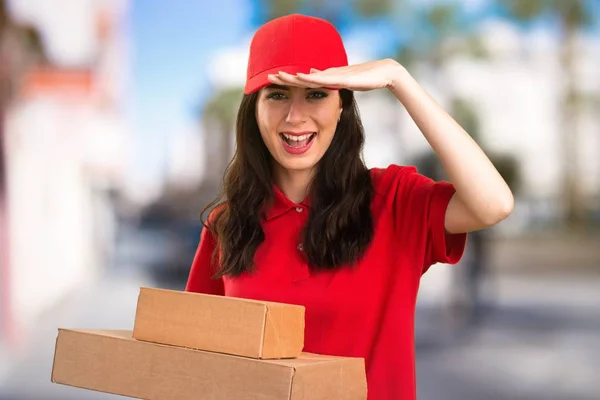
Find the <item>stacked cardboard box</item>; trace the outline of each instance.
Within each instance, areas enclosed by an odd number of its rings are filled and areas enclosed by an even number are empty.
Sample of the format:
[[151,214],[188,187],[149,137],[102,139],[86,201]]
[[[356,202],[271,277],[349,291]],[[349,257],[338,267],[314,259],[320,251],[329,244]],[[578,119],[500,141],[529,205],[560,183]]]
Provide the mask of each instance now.
[[144,399],[200,399],[223,400],[251,399],[272,400],[303,400],[316,399],[365,400],[367,393],[364,360],[303,353],[304,337],[304,308],[299,306],[161,289],[141,288],[135,318],[133,331],[59,329],[56,345],[52,375],[52,382],[93,390]]

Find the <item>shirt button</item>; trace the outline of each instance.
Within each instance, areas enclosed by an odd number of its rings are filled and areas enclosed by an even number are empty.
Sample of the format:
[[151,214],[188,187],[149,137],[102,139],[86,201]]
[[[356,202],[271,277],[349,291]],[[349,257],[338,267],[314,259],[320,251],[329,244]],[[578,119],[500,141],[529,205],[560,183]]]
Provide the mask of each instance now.
[[303,210],[303,208],[301,207],[296,207],[296,211],[299,213],[301,213]]
[[299,251],[303,251],[303,244],[301,243],[299,244],[298,244],[297,248]]

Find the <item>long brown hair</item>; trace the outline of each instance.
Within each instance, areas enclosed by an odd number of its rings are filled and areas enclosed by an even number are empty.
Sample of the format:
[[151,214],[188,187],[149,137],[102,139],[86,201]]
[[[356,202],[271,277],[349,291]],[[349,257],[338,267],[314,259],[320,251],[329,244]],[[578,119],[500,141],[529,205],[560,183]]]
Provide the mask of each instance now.
[[[318,269],[333,269],[355,264],[365,252],[373,237],[373,224],[370,206],[373,193],[370,174],[362,158],[364,142],[364,131],[352,90],[341,89],[340,93],[343,110],[330,146],[319,163],[309,191],[311,198],[311,211],[302,234],[304,249],[310,267]],[[254,268],[254,253],[265,238],[261,225],[265,209],[273,202],[272,158],[261,137],[255,115],[258,92],[243,96],[238,112],[236,127],[236,151],[225,172],[222,193],[202,211],[215,207],[205,227],[216,236],[218,245],[215,255],[218,260],[219,268],[215,276],[237,276]]]

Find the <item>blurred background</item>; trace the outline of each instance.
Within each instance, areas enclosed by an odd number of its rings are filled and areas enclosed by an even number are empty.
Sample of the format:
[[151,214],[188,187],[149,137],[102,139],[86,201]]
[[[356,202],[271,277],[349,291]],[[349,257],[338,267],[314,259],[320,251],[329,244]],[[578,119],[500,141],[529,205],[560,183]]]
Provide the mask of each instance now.
[[[600,353],[600,0],[329,0],[222,0],[215,4],[199,0],[0,0],[0,399],[85,399],[118,397],[49,383],[57,327],[132,329],[139,286],[183,289],[202,227],[199,211],[217,194],[222,173],[234,150],[233,125],[244,82],[249,42],[256,28],[273,17],[297,11],[333,21],[345,39],[351,64],[388,56],[402,62],[427,90],[476,138],[512,187],[516,197],[516,212],[494,229],[471,235],[465,257],[457,266],[436,265],[424,277],[418,305],[416,338],[419,399],[600,399]],[[421,134],[397,101],[384,90],[357,95],[367,137],[364,158],[371,168],[392,163],[417,165],[422,173],[440,180],[445,176]]]

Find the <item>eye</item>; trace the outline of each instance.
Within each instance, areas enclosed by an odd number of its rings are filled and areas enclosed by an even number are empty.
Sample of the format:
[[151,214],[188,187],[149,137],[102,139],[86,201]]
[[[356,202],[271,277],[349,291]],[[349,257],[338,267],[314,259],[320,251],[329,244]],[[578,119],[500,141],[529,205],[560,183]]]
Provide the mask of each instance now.
[[272,92],[266,95],[267,99],[280,100],[285,99],[286,97],[284,93],[280,92]]
[[321,91],[314,91],[309,94],[309,99],[313,99],[317,100],[326,98],[329,95],[325,92]]

